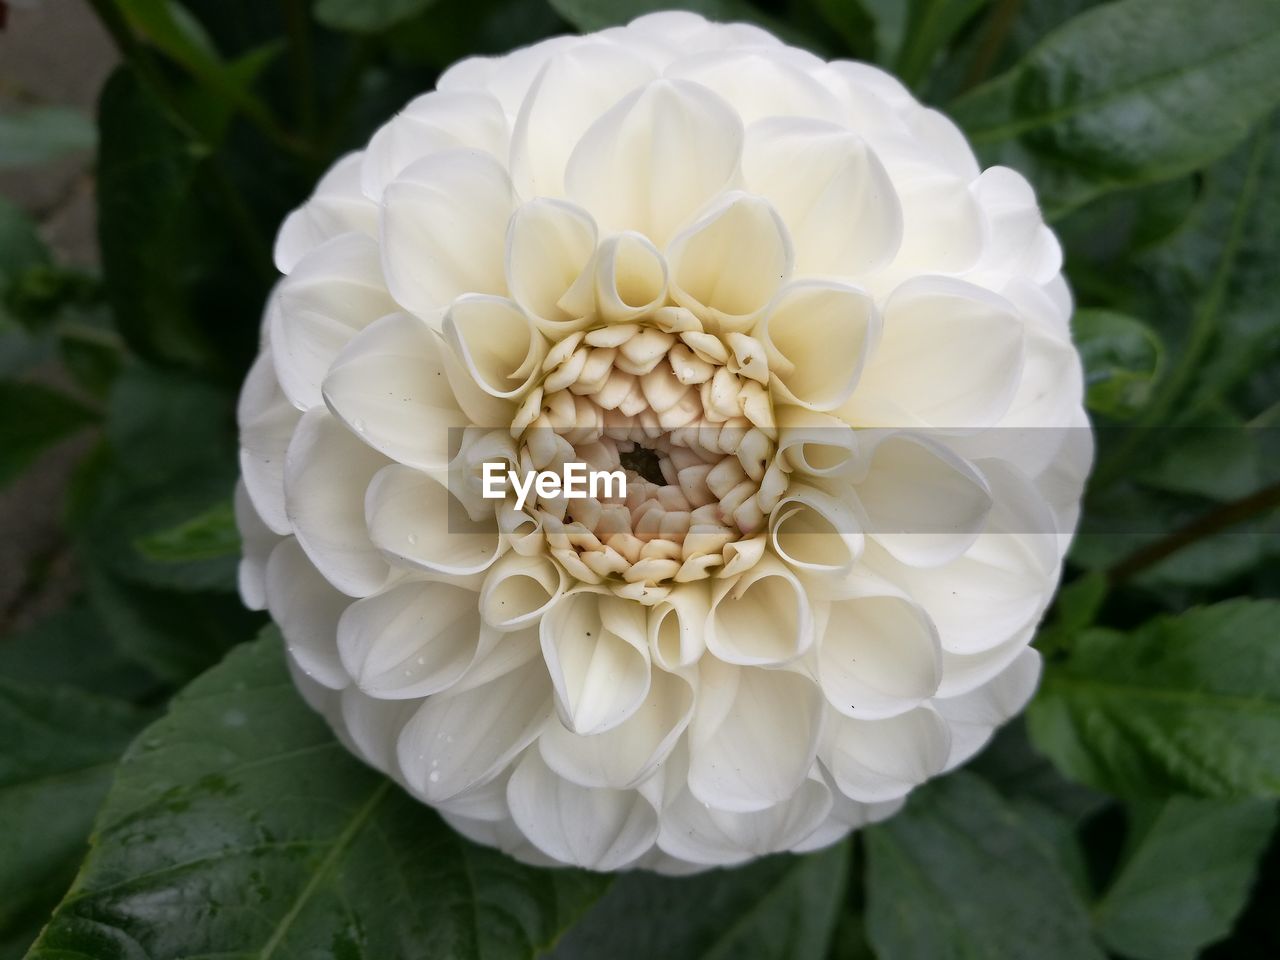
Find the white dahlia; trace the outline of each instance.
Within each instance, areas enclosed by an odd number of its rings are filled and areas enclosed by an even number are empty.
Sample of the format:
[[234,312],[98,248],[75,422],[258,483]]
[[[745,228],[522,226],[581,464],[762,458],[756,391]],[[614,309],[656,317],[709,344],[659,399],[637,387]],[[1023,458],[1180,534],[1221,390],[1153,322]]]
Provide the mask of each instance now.
[[[438,810],[459,832],[530,862],[684,872],[779,851],[816,849],[896,810],[914,786],[966,760],[1031,696],[1041,665],[1029,642],[1057,583],[1091,453],[1059,249],[1024,178],[1004,167],[981,171],[958,128],[873,66],[820,60],[757,29],[670,12],[585,37],[559,37],[501,57],[464,60],[328,174],[279,233],[275,257],[284,277],[272,295],[241,403],[243,597],[280,624],[300,688],[353,752]],[[569,461],[628,472],[626,496],[484,498],[482,465],[495,462],[512,471],[559,470]]]

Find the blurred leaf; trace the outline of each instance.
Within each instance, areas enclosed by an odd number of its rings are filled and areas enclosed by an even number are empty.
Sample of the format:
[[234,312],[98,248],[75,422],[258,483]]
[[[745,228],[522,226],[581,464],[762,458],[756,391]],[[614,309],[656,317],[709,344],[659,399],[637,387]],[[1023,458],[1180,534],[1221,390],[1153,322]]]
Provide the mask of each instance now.
[[904,812],[866,831],[868,860],[867,907],[869,938],[880,960],[967,960],[974,957],[1035,957],[1040,960],[1100,960],[1104,956],[1091,941],[1087,911],[1051,852],[1024,819],[990,787],[974,776],[963,772],[947,776],[913,792]]
[[1162,366],[1164,349],[1156,333],[1136,318],[1105,310],[1081,309],[1072,318],[1073,336],[1085,365],[1088,408],[1116,419],[1126,419],[1136,414],[1148,400]]
[[132,700],[155,691],[156,682],[150,674],[121,654],[102,625],[86,603],[78,600],[21,631],[0,639],[0,678],[27,684],[51,684],[73,686],[94,694]]
[[[894,63],[903,45],[909,9],[909,5],[901,0],[863,0],[867,11],[874,22],[877,61],[887,66]],[[826,0],[830,4],[839,4],[842,0]]]
[[1228,153],[1248,135],[1250,128],[1280,104],[1280,73],[1273,68],[1280,56],[1280,6],[1270,0],[1222,0],[1206,18],[1201,0],[1118,0],[1081,14],[1049,35],[1016,68],[956,102],[952,110],[977,145],[996,145],[987,159],[1006,159],[1025,169],[1028,159],[1039,168],[1028,171],[1051,209],[1070,208],[1111,189],[1169,179],[1203,166]]
[[96,140],[95,130],[91,121],[78,110],[57,106],[42,106],[0,113],[0,169],[27,166],[52,162],[67,154],[92,150]]
[[41,452],[58,442],[71,436],[94,422],[97,416],[81,403],[62,392],[38,383],[26,382],[0,381],[0,488],[13,481]]
[[877,21],[868,12],[868,5],[860,0],[814,0],[814,5],[822,20],[839,34],[850,53],[862,59],[873,60],[877,53]]
[[1035,640],[1036,645],[1043,653],[1069,646],[1075,635],[1092,625],[1108,593],[1108,586],[1105,574],[1095,570],[1086,573],[1060,589],[1053,605],[1054,616],[1050,623],[1039,630]]
[[[712,871],[686,878],[671,878],[640,871],[622,874],[591,910],[571,928],[548,956],[553,960],[647,960],[660,957],[739,958],[793,960],[825,958],[844,892],[850,846],[844,842],[822,852],[804,856],[773,856],[739,868]],[[636,917],[661,918],[661,922],[636,924]]]
[[180,563],[230,556],[238,557],[240,550],[240,538],[235,522],[232,501],[228,499],[216,503],[208,509],[178,525],[147,536],[137,542],[138,548],[143,555],[159,563]]
[[126,754],[95,828],[94,844],[72,892],[57,910],[31,954],[31,960],[51,960],[77,954],[108,960],[144,955],[154,960],[212,954],[389,958],[413,956],[484,958],[529,957],[549,944],[608,886],[607,878],[578,871],[533,869],[471,844],[446,827],[436,814],[350,755],[296,693],[285,666],[278,633],[238,650],[175,699],[167,716],[142,733]]
[[8,283],[23,270],[30,267],[47,265],[50,260],[48,251],[38,234],[35,224],[26,213],[4,197],[0,195],[0,294],[7,293]]
[[85,853],[94,816],[110,784],[115,761],[145,720],[145,715],[126,704],[66,688],[46,687],[0,679],[0,949],[9,943],[20,952],[38,930],[75,876],[76,868]]
[[1041,689],[1027,714],[1033,739],[1067,776],[1116,795],[1140,797],[1180,792],[1213,797],[1280,796],[1280,648],[1274,641],[1280,634],[1280,601],[1234,600],[1151,621],[1130,634],[1098,629],[1079,635],[1067,660],[1049,664]]
[[961,29],[973,19],[992,0],[907,0],[908,11],[904,34],[905,39],[896,58],[895,73],[909,86],[916,88],[927,76],[937,57]]
[[1260,431],[1252,430],[1238,417],[1226,409],[1201,409],[1183,418],[1177,426],[1168,428],[1170,436],[1145,466],[1136,471],[1137,482],[1164,490],[1197,495],[1221,502],[1245,497],[1264,485],[1264,477],[1280,475],[1280,463],[1272,463],[1264,468]]
[[1135,960],[1195,960],[1202,948],[1226,935],[1246,903],[1259,861],[1277,821],[1276,803],[1266,800],[1231,802],[1174,797],[1131,807],[1130,837],[1120,871],[1093,911],[1100,938],[1114,951]]
[[320,23],[333,29],[364,33],[376,33],[423,12],[437,0],[315,0],[314,15]]
[[674,9],[693,11],[711,20],[725,22],[746,22],[762,26],[789,41],[809,45],[812,39],[803,37],[785,22],[774,19],[745,0],[549,0],[550,5],[566,20],[582,32],[595,31],[611,26],[624,24],[641,15]]

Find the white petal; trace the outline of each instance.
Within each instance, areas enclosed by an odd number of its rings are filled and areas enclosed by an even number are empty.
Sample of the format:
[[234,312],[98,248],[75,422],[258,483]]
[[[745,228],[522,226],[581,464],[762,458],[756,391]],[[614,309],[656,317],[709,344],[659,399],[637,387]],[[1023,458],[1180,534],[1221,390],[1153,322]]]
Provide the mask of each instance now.
[[473,89],[486,89],[499,99],[507,115],[516,115],[535,78],[549,60],[583,43],[583,37],[574,35],[549,38],[497,57],[472,57],[455,64],[443,73],[437,83],[438,90]]
[[398,741],[397,753],[407,786],[429,803],[441,802],[496,777],[517,755],[537,737],[553,715],[551,688],[542,663],[533,661],[526,668],[510,672],[489,683],[463,692],[440,694],[427,698],[405,727]]
[[387,187],[382,200],[381,241],[384,270],[390,290],[397,301],[411,312],[427,319],[464,293],[507,294],[504,276],[505,233],[515,200],[506,171],[489,153],[457,149],[415,162]]
[[793,470],[816,477],[836,477],[858,469],[857,450],[858,443],[853,429],[844,421],[794,405],[778,405],[774,409],[779,431],[778,453]]
[[284,486],[285,453],[301,415],[288,401],[279,386],[271,353],[268,348],[260,354],[249,371],[240,395],[237,410],[241,446],[239,458],[242,477],[248,493],[264,523],[274,532],[284,535],[291,532],[285,507]]
[[243,603],[250,609],[261,610],[266,608],[266,567],[270,554],[282,538],[267,526],[255,508],[247,491],[243,479],[236,483],[233,502],[235,520],[242,544],[242,554],[237,573],[239,592]]
[[774,382],[783,398],[814,410],[829,411],[840,407],[853,392],[869,355],[880,336],[880,317],[871,298],[861,289],[830,281],[804,281],[787,285],[759,325],[756,334],[765,345]]
[[450,308],[444,320],[444,335],[470,377],[486,394],[503,399],[512,399],[523,393],[547,352],[547,342],[528,316],[513,301],[498,297],[470,295],[458,299]]
[[702,864],[727,865],[743,862],[754,857],[796,848],[822,824],[832,807],[832,794],[820,778],[811,776],[804,781],[793,796],[771,807],[751,812],[727,812],[702,804],[687,790],[663,811],[659,845],[669,855]]
[[358,601],[347,608],[339,623],[337,642],[344,667],[364,693],[382,699],[422,698],[450,687],[467,669],[477,654],[482,626],[475,592],[444,583],[418,582],[402,583],[378,595]]
[[731,183],[737,172],[743,137],[741,121],[729,105],[704,87],[684,81],[659,80],[627,96],[592,125],[573,150],[566,172],[567,195],[589,211],[608,233],[636,229],[660,247],[709,200]]
[[647,777],[669,754],[689,723],[694,706],[694,691],[690,681],[679,675],[656,669],[646,700],[629,718],[609,731],[587,736],[578,735],[560,723],[550,724],[539,740],[539,748],[548,766],[567,780],[584,787],[632,788]]
[[514,822],[539,849],[559,862],[600,871],[615,870],[638,858],[652,845],[658,835],[658,816],[652,805],[637,791],[581,787],[559,776],[548,768],[535,749],[525,753],[511,778],[508,788],[508,801]]
[[[828,578],[842,574],[850,568],[861,555],[863,547],[862,526],[847,497],[836,497],[814,485],[792,482],[770,516],[770,542],[778,556],[796,570],[809,576]],[[845,494],[845,490],[832,484],[833,489]]]
[[668,68],[667,75],[691,80],[714,91],[737,111],[746,125],[765,117],[776,116],[796,116],[834,120],[840,113],[838,102],[821,84],[771,50],[756,49],[747,51],[736,50],[713,54],[701,53],[677,61]]
[[332,412],[371,446],[395,460],[426,470],[441,470],[448,465],[452,434],[469,423],[459,406],[445,367],[446,348],[438,335],[417,318],[406,314],[391,314],[364,330],[337,359],[323,385],[323,395]]
[[933,167],[914,162],[896,164],[883,155],[902,209],[903,233],[897,255],[887,268],[882,281],[887,286],[896,285],[910,276],[928,274],[957,274],[973,266],[981,254],[985,237],[983,217],[973,196],[967,188],[967,181]]
[[1023,323],[1010,303],[984,289],[959,281],[936,277],[921,277],[898,288],[883,309],[883,333],[852,397],[841,410],[841,416],[860,426],[967,428],[993,425],[1008,409],[1021,376],[1023,357]]
[[934,694],[942,676],[942,655],[937,634],[925,611],[904,597],[871,595],[841,600],[831,603],[826,629],[819,646],[817,666],[818,677],[827,700],[838,711],[853,718],[880,719],[910,710]]
[[799,275],[834,275],[855,279],[871,273],[894,258],[902,239],[902,211],[888,173],[865,141],[843,126],[789,116],[764,120],[747,129],[742,165],[745,188],[769,199],[787,225],[796,251],[795,271]]
[[402,112],[380,128],[371,139],[361,166],[361,187],[366,196],[375,203],[381,200],[387,186],[416,161],[446,151],[465,148],[486,152],[497,158],[506,158],[509,126],[500,103],[490,94],[478,91],[432,91],[411,101]]
[[340,690],[351,682],[340,661],[336,640],[338,620],[350,600],[332,587],[308,559],[295,539],[286,539],[276,547],[267,563],[266,590],[269,612],[281,631],[291,656],[305,674],[327,688]]
[[814,622],[805,586],[787,566],[772,557],[765,557],[740,576],[718,581],[713,589],[712,602],[706,625],[706,646],[712,654],[725,662],[746,665],[781,664],[799,657],[813,644]]
[[377,207],[362,194],[360,179],[363,154],[351,153],[338,160],[322,178],[310,198],[286,218],[276,238],[274,249],[274,262],[280,273],[289,274],[309,252],[343,233],[357,233],[372,237],[377,237]]
[[647,60],[625,45],[592,39],[548,60],[524,100],[513,129],[510,167],[517,190],[524,196],[563,196],[565,169],[573,149],[594,121],[634,90],[654,79],[657,73]]
[[832,711],[827,714],[820,757],[842,792],[860,802],[882,802],[897,799],[945,768],[950,748],[948,727],[936,712],[927,707],[919,707],[904,714],[881,720],[855,720]]
[[724,332],[748,330],[792,272],[793,253],[785,225],[766,200],[748,194],[734,193],[724,195],[706,215],[675,238],[668,249],[672,298],[690,310],[713,330]]
[[664,600],[650,609],[648,620],[649,643],[652,660],[664,670],[675,671],[695,664],[705,649],[705,632],[707,617],[711,604],[710,583],[702,580],[677,585]]
[[487,683],[510,672],[521,668],[541,655],[538,632],[535,627],[513,632],[498,632],[486,624],[482,627],[480,644],[476,658],[466,672],[450,689],[459,693]]
[[285,473],[286,502],[289,520],[303,550],[330,583],[351,597],[367,596],[378,591],[390,578],[391,570],[370,539],[365,521],[364,496],[375,473],[388,463],[385,458],[365,445],[322,407],[303,415],[287,451]]
[[1032,697],[1040,678],[1042,661],[1039,651],[1026,646],[1007,668],[983,685],[960,696],[933,701],[933,706],[947,722],[951,731],[951,750],[947,765],[949,769],[966,762],[985,746],[995,729],[1022,711]]
[[598,734],[615,727],[632,715],[647,698],[651,677],[645,623],[646,611],[641,605],[610,595],[584,591],[567,594],[541,621],[542,650],[556,693],[558,711],[565,726],[581,735]]
[[669,277],[666,261],[655,247],[643,235],[633,232],[624,232],[608,239],[601,245],[595,265],[595,299],[599,316],[610,322],[622,322],[651,313],[665,302]]
[[485,520],[473,521],[461,503],[452,495],[444,479],[398,464],[391,464],[379,471],[370,482],[366,499],[366,515],[369,537],[381,552],[398,565],[406,564],[431,573],[464,576],[488,570],[503,549],[496,518],[492,513]]
[[383,281],[377,242],[361,234],[347,234],[336,238],[310,252],[275,290],[276,307],[269,312],[269,333],[276,369],[282,389],[296,407],[305,410],[322,404],[321,385],[336,357],[358,332],[397,308]]
[[501,631],[516,631],[538,623],[542,616],[553,607],[565,591],[565,577],[562,570],[545,555],[525,556],[515,552],[507,552],[487,573],[480,599],[480,609],[486,623]]
[[980,472],[944,446],[920,435],[907,432],[886,432],[872,439],[861,453],[867,460],[867,473],[854,485],[865,530],[897,559],[911,566],[939,566],[964,554],[984,528],[992,506],[992,493]]
[[1062,252],[1052,232],[1045,227],[1033,189],[1022,175],[1006,167],[996,166],[985,170],[970,186],[987,222],[987,242],[976,271],[994,278],[1023,277],[1037,283],[1046,283],[1058,274],[1062,266]]
[[803,782],[813,764],[820,730],[822,709],[820,690],[810,679],[792,671],[737,667],[709,658],[703,658],[698,701],[689,733],[690,761],[688,788],[699,801],[725,811],[744,812],[761,810],[790,799]]
[[560,302],[589,264],[596,248],[597,230],[594,222],[584,210],[562,200],[538,198],[520,206],[511,218],[506,238],[506,279],[511,295],[537,322],[542,331],[552,337],[562,336],[586,322],[582,318],[563,309]]
[[398,779],[400,774],[395,748],[398,736],[416,708],[416,704],[403,701],[377,699],[368,695],[352,684],[342,690],[339,703],[341,725],[346,745],[362,759],[379,771]]

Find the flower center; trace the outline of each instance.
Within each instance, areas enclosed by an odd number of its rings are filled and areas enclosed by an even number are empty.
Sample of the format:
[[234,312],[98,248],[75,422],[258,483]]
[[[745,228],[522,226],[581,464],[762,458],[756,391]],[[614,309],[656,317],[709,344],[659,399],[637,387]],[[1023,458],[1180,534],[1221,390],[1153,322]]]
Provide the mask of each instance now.
[[540,522],[551,554],[573,578],[646,602],[658,602],[673,584],[724,574],[733,575],[754,565],[764,551],[768,515],[787,487],[787,473],[775,456],[777,435],[769,392],[767,360],[760,343],[740,333],[720,337],[703,331],[689,310],[666,306],[640,321],[596,327],[567,336],[553,347],[543,363],[541,382],[527,395],[512,424],[521,471],[563,471],[566,463],[582,462],[592,471],[623,471],[627,491],[581,498],[530,496],[523,510]]

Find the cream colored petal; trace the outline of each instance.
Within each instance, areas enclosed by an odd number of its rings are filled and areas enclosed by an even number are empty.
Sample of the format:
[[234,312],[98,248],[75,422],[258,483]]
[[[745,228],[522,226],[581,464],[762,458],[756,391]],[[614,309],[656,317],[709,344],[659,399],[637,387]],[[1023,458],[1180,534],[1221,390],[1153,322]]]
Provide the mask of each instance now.
[[657,76],[651,64],[627,45],[591,39],[547,61],[522,104],[513,129],[510,167],[516,188],[522,195],[556,197],[564,195],[565,169],[574,147],[597,119],[635,89],[652,81]]
[[333,587],[308,559],[297,540],[290,538],[281,542],[272,553],[266,568],[266,591],[269,612],[281,631],[290,655],[304,674],[327,688],[337,690],[349,685],[350,679],[340,663],[336,640],[338,620],[350,600]]
[[737,111],[746,125],[765,117],[780,116],[810,117],[833,121],[840,113],[838,102],[822,85],[774,51],[766,48],[697,55],[681,59],[668,68],[667,75],[691,80],[714,91]]
[[578,735],[560,723],[550,724],[539,740],[539,749],[547,765],[566,780],[584,787],[632,788],[651,774],[656,766],[664,761],[686,729],[693,712],[694,690],[690,681],[681,675],[655,669],[645,702],[626,720],[609,731],[589,736]]
[[478,91],[432,91],[413,100],[397,115],[374,134],[365,153],[361,167],[361,186],[364,193],[373,203],[381,200],[387,186],[394,181],[410,166],[421,159],[450,150],[468,148],[481,151],[505,160],[508,140],[508,123],[502,107],[491,94]]
[[392,464],[379,471],[369,484],[366,500],[366,515],[370,539],[384,555],[399,566],[408,565],[433,573],[464,576],[487,570],[501,553],[503,546],[495,515],[475,522],[450,491],[444,479],[398,464]]
[[985,238],[985,223],[977,203],[967,188],[967,181],[937,168],[912,161],[894,164],[887,155],[883,155],[902,209],[903,221],[902,240],[896,256],[886,269],[881,282],[894,285],[913,275],[936,274],[958,274],[972,267],[980,258]]
[[525,747],[534,741],[554,715],[550,683],[543,664],[533,660],[523,669],[512,671],[489,683],[461,693],[437,695],[427,698],[405,727],[398,740],[397,753],[406,786],[429,803],[439,803],[497,777]]
[[960,281],[938,277],[921,277],[903,284],[892,296],[883,310],[883,333],[851,399],[841,408],[840,416],[855,425],[900,428],[928,426],[942,428],[976,428],[994,425],[1008,410],[1022,374],[1024,324],[1010,303],[989,291]]
[[880,318],[872,298],[858,288],[830,281],[800,281],[784,288],[756,329],[756,336],[764,343],[774,384],[785,400],[819,411],[831,411],[843,405],[855,388],[867,358],[879,340]]
[[885,594],[855,597],[833,602],[818,650],[817,673],[826,699],[837,711],[857,719],[880,719],[908,711],[934,694],[941,680],[943,661],[937,634],[925,611],[907,598]]
[[337,643],[344,667],[364,693],[380,699],[418,699],[449,688],[467,669],[477,653],[481,628],[476,592],[443,583],[414,581],[403,583],[373,597],[356,602],[346,609],[338,625]]
[[651,678],[646,632],[646,610],[638,604],[607,594],[581,591],[568,593],[541,621],[542,651],[555,688],[558,712],[564,725],[579,735],[599,734],[618,726],[635,713],[648,695]]
[[816,683],[793,671],[738,667],[705,657],[701,665],[698,701],[689,732],[690,757],[688,780],[689,790],[701,802],[732,812],[759,811],[790,799],[804,781],[814,762],[821,723],[822,697]]
[[545,613],[553,608],[564,592],[566,586],[564,572],[545,554],[526,556],[516,552],[508,552],[488,571],[480,597],[480,609],[486,623],[501,631],[517,631],[537,624]]
[[505,168],[489,154],[477,151],[459,150],[446,152],[415,162],[384,190],[381,212],[381,245],[384,270],[391,293],[404,308],[424,318],[430,318],[463,293],[507,294],[504,271],[506,229],[516,201]]
[[730,193],[720,198],[712,209],[673,240],[667,251],[673,300],[692,311],[708,328],[722,332],[748,330],[792,272],[793,252],[785,225],[766,200],[748,194]]
[[475,382],[486,394],[503,399],[513,399],[524,392],[547,352],[547,341],[517,304],[504,298],[470,294],[458,299],[450,308],[444,319],[444,335],[460,361]]
[[1032,697],[1040,678],[1042,666],[1042,656],[1035,649],[1026,646],[1004,670],[981,686],[962,695],[947,699],[935,699],[932,704],[951,729],[951,750],[947,765],[948,769],[958,766],[973,757],[986,745],[995,729],[1022,711]]
[[292,531],[285,508],[284,485],[285,453],[301,415],[287,400],[276,378],[272,354],[268,349],[259,354],[248,374],[239,397],[237,412],[241,446],[239,457],[242,479],[255,508],[268,528],[282,536]]
[[721,99],[702,86],[679,80],[658,80],[629,95],[593,123],[576,146],[568,162],[565,181],[567,196],[587,209],[606,232],[637,230],[662,248],[678,228],[715,195],[732,184],[737,173],[743,135],[741,122],[735,112]]
[[364,509],[365,494],[375,474],[388,463],[385,457],[365,445],[322,407],[303,415],[286,454],[285,497],[289,521],[304,552],[332,585],[353,597],[369,596],[381,589],[389,580],[393,572],[369,538]]
[[778,454],[792,470],[815,477],[838,477],[859,470],[858,443],[854,430],[842,420],[798,406],[784,404],[774,407],[779,432]]
[[893,259],[902,240],[902,213],[893,184],[875,153],[859,136],[843,126],[791,116],[775,116],[750,126],[747,131],[742,164],[745,188],[768,199],[788,226],[796,252],[795,272],[801,276],[833,275],[855,280],[868,275]]
[[594,870],[607,871],[622,868],[638,858],[655,842],[658,832],[658,816],[652,805],[637,791],[582,787],[559,776],[548,767],[536,749],[524,753],[510,780],[507,795],[513,821],[536,847],[559,862]]
[[340,235],[354,232],[376,238],[378,229],[378,207],[363,195],[360,182],[363,153],[350,153],[338,160],[321,179],[311,197],[285,219],[276,237],[273,254],[275,264],[280,273],[289,274],[310,251]]
[[282,538],[267,526],[255,508],[242,479],[236,483],[233,500],[233,506],[236,525],[241,541],[242,551],[237,573],[238,588],[242,601],[248,609],[261,610],[266,609],[266,566],[271,553]]
[[950,749],[950,738],[947,725],[935,711],[925,705],[891,718],[876,720],[856,720],[828,710],[819,756],[842,792],[852,799],[866,803],[891,801],[905,796],[911,789],[944,770]]
[[805,586],[787,566],[775,558],[766,556],[738,577],[717,581],[714,587],[705,633],[708,651],[725,662],[744,665],[772,665],[788,662],[800,656],[812,645],[814,638],[813,615]]
[[600,317],[610,322],[619,323],[649,314],[663,305],[666,298],[668,279],[668,269],[665,259],[647,238],[635,232],[625,232],[609,238],[601,246],[595,265],[594,279],[596,308]]
[[596,248],[597,232],[595,223],[586,211],[563,200],[538,198],[519,206],[511,219],[506,237],[505,267],[507,284],[513,298],[532,316],[545,334],[556,339],[585,325],[588,311],[570,312],[559,304],[591,262]]
[[336,416],[370,445],[394,460],[425,470],[442,470],[449,462],[451,433],[465,427],[469,421],[461,410],[447,374],[445,359],[448,350],[439,336],[418,318],[405,314],[391,314],[364,330],[336,360],[323,386],[324,399]]
[[993,503],[990,488],[979,470],[946,447],[921,435],[904,432],[887,432],[869,439],[862,452],[867,464],[867,473],[854,484],[863,529],[897,559],[913,567],[937,567],[959,557],[970,547],[986,525]]
[[514,632],[500,632],[485,624],[482,628],[479,648],[475,660],[459,680],[450,688],[451,692],[459,693],[490,682],[510,672],[522,668],[541,654],[537,627],[528,628]]
[[269,333],[276,370],[283,392],[302,411],[322,404],[321,385],[335,359],[357,333],[376,320],[398,310],[383,281],[377,242],[362,234],[344,234],[311,251],[274,291],[275,308],[268,312]]
[[711,590],[709,581],[701,580],[677,585],[665,599],[650,610],[648,620],[648,634],[652,661],[665,670],[674,671],[696,664],[705,649],[705,631],[708,613],[711,606]]
[[770,543],[778,557],[799,573],[808,577],[828,580],[841,576],[849,570],[861,555],[864,543],[861,524],[843,486],[831,485],[828,491],[813,485],[793,482],[775,507],[769,519]]

